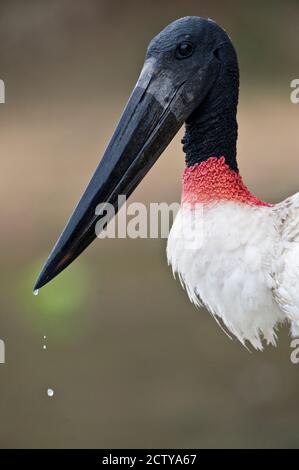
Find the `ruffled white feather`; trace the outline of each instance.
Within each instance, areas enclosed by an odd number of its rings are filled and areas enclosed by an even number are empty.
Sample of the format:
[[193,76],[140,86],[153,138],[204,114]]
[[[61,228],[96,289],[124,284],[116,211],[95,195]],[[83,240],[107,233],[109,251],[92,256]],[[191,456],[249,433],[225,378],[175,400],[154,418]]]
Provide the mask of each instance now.
[[[299,193],[274,207],[256,206],[231,202],[220,202],[198,207],[194,209],[182,207],[176,217],[168,240],[167,251],[168,262],[172,265],[173,272],[177,273],[188,294],[191,301],[198,306],[203,303],[216,319],[221,320],[226,328],[245,345],[247,341],[256,349],[263,349],[263,340],[275,346],[277,325],[285,320],[290,320],[293,335],[299,334]],[[190,224],[190,210],[193,216],[193,224]]]

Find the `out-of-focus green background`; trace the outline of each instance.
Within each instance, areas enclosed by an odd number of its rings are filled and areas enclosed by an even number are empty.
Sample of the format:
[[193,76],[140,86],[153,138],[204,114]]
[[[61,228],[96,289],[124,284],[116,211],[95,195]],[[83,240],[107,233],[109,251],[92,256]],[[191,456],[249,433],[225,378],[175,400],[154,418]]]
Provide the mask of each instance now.
[[[290,362],[290,341],[287,328],[282,328],[277,349],[270,347],[262,353],[249,353],[235,341],[230,341],[205,310],[196,310],[172,275],[165,258],[165,240],[98,240],[65,272],[36,298],[31,293],[33,281],[101,156],[141,68],[147,43],[163,27],[176,18],[187,15],[208,16],[220,23],[230,34],[239,55],[241,77],[238,154],[241,172],[250,189],[262,198],[274,203],[299,189],[298,176],[299,141],[298,130],[299,106],[290,103],[290,81],[298,76],[299,4],[295,1],[155,1],[75,0],[0,1],[0,77],[6,83],[6,104],[0,104],[0,151],[1,157],[0,188],[1,229],[0,336],[6,342],[6,364],[0,364],[0,447],[298,447],[299,367]],[[130,199],[148,202],[179,201],[183,160],[180,142],[181,132]],[[56,390],[53,399],[46,396],[48,386]]]

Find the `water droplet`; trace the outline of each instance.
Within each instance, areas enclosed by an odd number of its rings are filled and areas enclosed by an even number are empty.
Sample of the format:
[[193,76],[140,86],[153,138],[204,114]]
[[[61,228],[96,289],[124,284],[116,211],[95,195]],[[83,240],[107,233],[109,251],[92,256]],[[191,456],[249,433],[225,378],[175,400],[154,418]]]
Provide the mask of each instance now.
[[33,291],[33,295],[37,296],[39,294],[39,290],[37,289]]
[[46,339],[47,338],[44,334],[43,338]]
[[46,345],[43,345],[43,346],[44,351],[47,347]]
[[49,389],[48,387],[47,392],[48,397],[53,397],[54,395],[54,390],[50,388]]

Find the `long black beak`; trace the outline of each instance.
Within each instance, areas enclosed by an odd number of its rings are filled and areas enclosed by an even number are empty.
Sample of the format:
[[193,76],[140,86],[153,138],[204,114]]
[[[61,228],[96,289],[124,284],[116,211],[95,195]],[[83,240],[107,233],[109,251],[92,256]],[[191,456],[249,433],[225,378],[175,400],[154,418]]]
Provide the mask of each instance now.
[[117,204],[119,195],[129,196],[147,173],[177,132],[191,111],[192,96],[188,98],[188,94],[184,92],[184,82],[170,73],[160,71],[154,58],[148,58],[145,63],[138,81],[131,95],[118,125],[100,163],[97,168],[74,212],[54,247],[38,278],[34,289],[38,289],[43,286],[56,276],[81,254],[96,237],[95,227],[101,216],[95,214],[95,209],[99,203],[109,203],[113,205],[116,213],[119,208]]

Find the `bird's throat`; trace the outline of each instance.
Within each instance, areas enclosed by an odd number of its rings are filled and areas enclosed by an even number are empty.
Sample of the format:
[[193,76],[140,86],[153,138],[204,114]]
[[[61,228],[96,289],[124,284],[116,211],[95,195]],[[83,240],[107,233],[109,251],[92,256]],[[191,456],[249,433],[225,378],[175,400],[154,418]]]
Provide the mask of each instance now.
[[218,76],[203,101],[186,122],[186,131],[182,142],[185,154],[186,166],[183,178],[183,187],[182,202],[194,204],[199,203],[225,201],[231,201],[258,206],[269,206],[253,195],[244,184],[238,170],[236,155],[236,147],[238,130],[237,121],[237,112],[239,85],[239,76],[237,59],[235,51],[230,43],[226,43],[216,51],[219,67]]
[[239,75],[237,59],[235,51],[230,43],[227,43],[217,51],[217,56],[219,67],[218,75],[214,83],[211,84],[210,90],[202,102],[189,118],[186,122],[186,128],[185,135],[182,141],[185,154],[186,165],[188,167],[206,160],[212,156],[219,158],[223,156],[228,166],[234,171],[238,171],[236,156],[236,147],[238,131],[237,118],[237,112],[239,88]]
[[270,204],[263,202],[251,193],[245,185],[239,173],[231,169],[225,160],[224,156],[220,157],[210,157],[204,161],[185,168],[183,176],[183,180],[182,203],[187,203],[193,205],[200,203],[204,203],[229,201],[259,206],[270,206]]
[[231,169],[238,172],[238,167],[236,157],[237,129],[236,107],[230,102],[231,107],[220,111],[212,110],[208,112],[201,113],[197,116],[193,116],[186,124],[186,130],[185,135],[182,141],[185,154],[185,159],[187,167],[205,161],[212,156],[220,158],[224,156],[226,162]]

